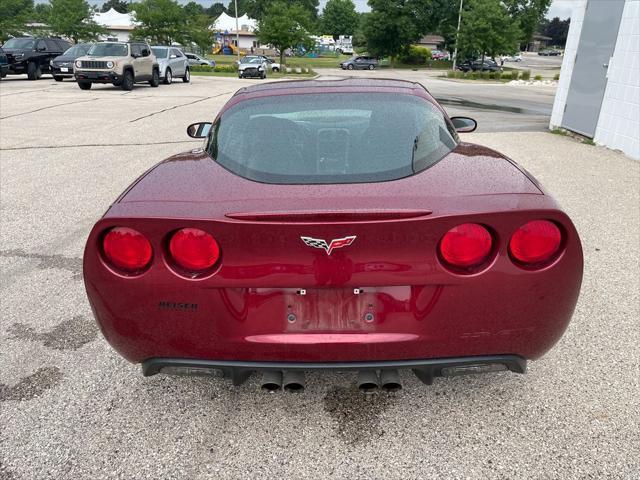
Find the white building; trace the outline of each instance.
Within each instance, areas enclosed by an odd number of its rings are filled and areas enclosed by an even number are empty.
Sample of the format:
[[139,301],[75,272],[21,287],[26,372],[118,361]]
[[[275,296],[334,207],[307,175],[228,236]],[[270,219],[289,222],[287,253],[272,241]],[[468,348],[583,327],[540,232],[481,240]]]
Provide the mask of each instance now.
[[621,151],[633,159],[640,160],[640,0],[574,0],[575,4],[566,46],[559,83],[556,95],[550,124],[551,128],[561,127],[593,139],[597,144]]
[[[213,23],[210,27],[213,30],[223,33],[226,31],[231,32],[236,30],[236,17],[232,17],[223,12]],[[257,28],[257,21],[248,17],[245,13],[242,17],[238,17],[237,26],[238,30],[243,31],[254,32]]]
[[102,36],[102,39],[113,38],[117,39],[119,41],[125,41],[129,40],[131,32],[137,24],[135,21],[135,12],[121,14],[112,8],[108,11],[103,13],[98,12],[93,14],[93,20],[100,25],[104,26],[108,30],[107,34]]

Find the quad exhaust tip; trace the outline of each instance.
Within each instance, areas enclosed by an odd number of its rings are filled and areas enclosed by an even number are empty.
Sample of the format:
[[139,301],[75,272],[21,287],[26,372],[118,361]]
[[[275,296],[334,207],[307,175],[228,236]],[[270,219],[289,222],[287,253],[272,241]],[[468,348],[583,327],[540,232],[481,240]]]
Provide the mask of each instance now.
[[264,371],[261,384],[261,389],[270,393],[276,392],[282,388],[283,377],[282,372],[278,371]]
[[285,370],[283,374],[283,378],[282,382],[284,390],[288,392],[302,392],[305,388],[305,379],[304,372],[300,370]]
[[398,370],[393,369],[391,370],[382,370],[380,377],[380,381],[381,387],[384,391],[389,392],[396,392],[402,389],[402,386]]
[[358,372],[358,380],[357,378],[358,389],[362,392],[366,394],[371,394],[375,392],[379,389],[380,383],[378,376],[376,371],[372,370],[364,370]]

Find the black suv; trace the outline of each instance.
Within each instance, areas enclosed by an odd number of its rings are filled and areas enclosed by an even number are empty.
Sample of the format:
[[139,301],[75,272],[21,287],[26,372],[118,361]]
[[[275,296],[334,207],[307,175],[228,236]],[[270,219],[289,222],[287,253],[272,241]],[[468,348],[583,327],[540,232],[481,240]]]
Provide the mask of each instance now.
[[51,72],[49,66],[52,59],[60,55],[71,47],[71,43],[59,38],[49,37],[42,38],[36,37],[23,37],[21,38],[13,38],[9,40],[3,45],[3,49],[8,58],[9,68],[9,74],[27,74],[30,80],[36,80],[40,78],[42,74]]

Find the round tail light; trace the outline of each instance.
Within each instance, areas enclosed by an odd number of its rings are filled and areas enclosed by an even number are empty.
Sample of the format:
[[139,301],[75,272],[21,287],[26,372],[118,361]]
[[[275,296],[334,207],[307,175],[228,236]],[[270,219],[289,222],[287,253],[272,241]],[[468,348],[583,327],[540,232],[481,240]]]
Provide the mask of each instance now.
[[105,257],[111,265],[119,269],[128,273],[135,273],[143,270],[150,264],[152,256],[152,248],[150,243],[144,235],[133,229],[125,227],[114,227],[107,232],[103,238],[102,246]]
[[481,225],[473,223],[466,223],[457,226],[449,230],[442,238],[440,242],[439,249],[441,257],[448,265],[460,268],[469,268],[481,265],[488,259],[492,249],[492,237],[488,230]]
[[185,270],[198,272],[206,270],[214,266],[218,260],[220,255],[220,249],[215,239],[208,233],[202,230],[194,228],[184,228],[175,232],[171,238],[169,244],[169,250],[172,258],[177,265]]
[[548,261],[559,251],[562,240],[562,233],[556,224],[547,220],[534,220],[523,225],[512,235],[509,245],[509,249],[512,256],[515,260],[523,264],[532,265],[543,263]]

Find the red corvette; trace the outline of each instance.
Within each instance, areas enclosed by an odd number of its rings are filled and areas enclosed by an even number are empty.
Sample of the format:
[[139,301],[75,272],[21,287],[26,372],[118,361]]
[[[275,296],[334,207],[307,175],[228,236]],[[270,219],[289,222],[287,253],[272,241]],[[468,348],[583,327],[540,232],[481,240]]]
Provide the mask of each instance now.
[[90,233],[84,256],[84,278],[91,307],[106,339],[127,360],[142,364],[143,375],[167,373],[207,374],[220,370],[238,386],[256,371],[262,372],[264,389],[304,389],[304,369],[356,370],[361,390],[401,388],[398,369],[411,369],[427,385],[436,377],[507,370],[524,374],[527,360],[539,358],[557,342],[569,323],[579,294],[583,264],[581,242],[570,219],[537,181],[510,159],[488,148],[460,141],[457,133],[474,130],[475,120],[449,116],[420,84],[391,80],[339,80],[281,82],[243,88],[231,98],[212,123],[191,124],[187,132],[193,137],[207,139],[204,148],[171,157],[142,175],[115,202]]

